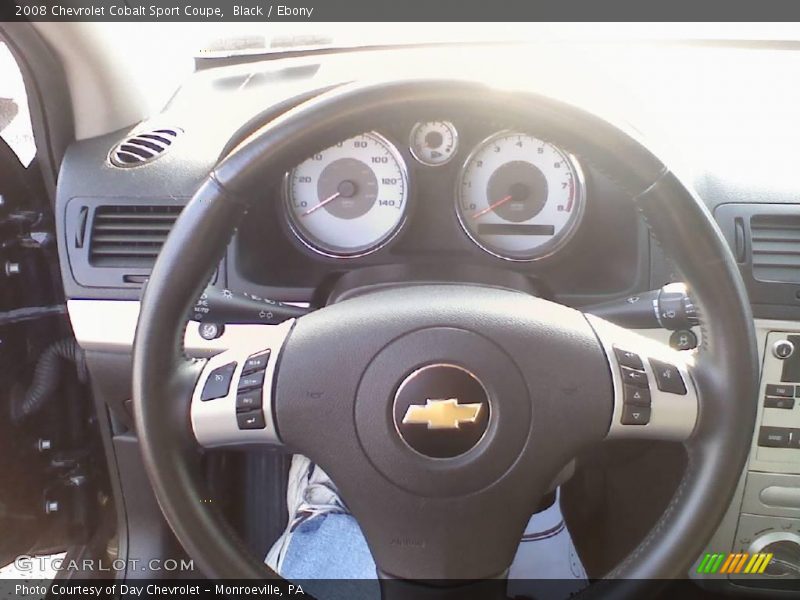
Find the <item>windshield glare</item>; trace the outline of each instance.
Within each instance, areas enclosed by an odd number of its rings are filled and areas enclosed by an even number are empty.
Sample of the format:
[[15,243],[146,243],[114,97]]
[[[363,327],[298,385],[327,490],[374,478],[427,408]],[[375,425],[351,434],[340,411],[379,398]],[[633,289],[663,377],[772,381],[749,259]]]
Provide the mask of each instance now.
[[[563,42],[709,40],[758,41],[792,41],[800,39],[800,31],[795,23],[716,23],[712,26],[704,23],[417,23],[270,23],[152,23],[143,25],[171,28],[170,38],[187,53],[196,55],[280,52],[289,49],[318,48],[335,48],[433,43],[478,42],[532,42],[559,41]],[[131,24],[110,23],[104,25],[117,27]]]

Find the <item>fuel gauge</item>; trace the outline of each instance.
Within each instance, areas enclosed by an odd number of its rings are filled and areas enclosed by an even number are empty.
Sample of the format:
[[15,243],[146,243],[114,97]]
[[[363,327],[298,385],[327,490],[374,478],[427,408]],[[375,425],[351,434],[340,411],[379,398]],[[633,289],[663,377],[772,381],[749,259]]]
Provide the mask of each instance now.
[[448,163],[456,153],[458,145],[458,133],[453,123],[446,121],[427,121],[418,123],[411,129],[410,140],[410,147],[412,155],[422,164],[428,166],[439,166]]

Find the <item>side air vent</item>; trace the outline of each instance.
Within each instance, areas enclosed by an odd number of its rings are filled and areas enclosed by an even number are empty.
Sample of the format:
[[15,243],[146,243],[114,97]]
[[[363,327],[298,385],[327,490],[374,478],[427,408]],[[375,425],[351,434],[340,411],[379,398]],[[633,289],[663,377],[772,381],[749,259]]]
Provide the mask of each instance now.
[[761,214],[752,216],[750,221],[751,237],[752,269],[754,279],[766,282],[800,283],[800,214],[788,215],[766,215]]
[[118,167],[132,167],[142,165],[152,161],[161,156],[171,147],[183,130],[176,128],[163,128],[139,133],[124,140],[115,146],[110,155],[110,162]]
[[151,268],[157,256],[182,208],[178,205],[114,205],[112,206],[99,206],[95,209],[89,237],[89,264],[95,267],[128,267]]
[[800,320],[800,203],[727,203],[716,206],[714,213],[722,232],[732,249],[748,293],[754,314],[758,318],[792,320]]

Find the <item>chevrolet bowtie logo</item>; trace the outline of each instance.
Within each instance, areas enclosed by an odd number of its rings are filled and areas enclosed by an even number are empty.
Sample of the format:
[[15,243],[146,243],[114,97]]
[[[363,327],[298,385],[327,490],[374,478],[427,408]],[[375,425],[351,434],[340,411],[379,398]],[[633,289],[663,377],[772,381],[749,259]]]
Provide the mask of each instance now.
[[459,404],[456,398],[448,399],[427,399],[425,405],[409,405],[403,420],[403,424],[426,424],[428,429],[458,429],[461,423],[475,423],[480,415],[483,405],[479,403],[469,404]]

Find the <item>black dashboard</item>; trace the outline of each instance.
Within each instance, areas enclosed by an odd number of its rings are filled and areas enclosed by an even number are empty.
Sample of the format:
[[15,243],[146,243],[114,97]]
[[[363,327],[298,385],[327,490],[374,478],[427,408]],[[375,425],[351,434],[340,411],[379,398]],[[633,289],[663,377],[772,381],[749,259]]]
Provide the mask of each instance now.
[[[354,227],[353,214],[332,224],[336,211],[359,210],[354,202],[370,178],[320,172],[343,158],[319,156],[320,168],[277,175],[242,222],[215,277],[229,287],[287,301],[322,302],[332,290],[390,280],[466,280],[523,289],[576,307],[658,287],[677,278],[622,189],[580,158],[580,149],[559,150],[537,136],[536,122],[525,132],[511,131],[498,113],[478,118],[444,112],[427,115],[400,115],[375,131],[342,143],[387,155],[399,168],[376,172],[375,181],[402,180],[396,189],[374,195],[369,202],[393,204],[397,218],[379,226],[376,234],[347,248],[325,239],[326,230],[305,225],[323,215],[331,226]],[[319,54],[203,69],[190,76],[161,114],[131,129],[77,142],[69,150],[62,167],[57,204],[65,288],[69,298],[137,299],[159,248],[181,208],[229,145],[257,122],[277,116],[318,91],[351,79],[354,71],[369,77],[380,72],[388,57],[409,69],[422,51],[438,67],[461,62],[466,49],[445,47]],[[722,120],[734,121],[738,111],[712,101],[725,95],[727,87],[705,92],[703,104],[691,104],[680,94],[679,85],[697,83],[705,74],[687,63],[669,73],[671,80],[661,86],[638,87],[645,75],[625,68],[625,57],[616,56],[620,64],[606,63],[607,72],[591,74],[593,64],[573,64],[600,86],[591,90],[609,97],[638,124],[658,123],[681,155],[685,147],[701,158],[723,142],[713,137]],[[690,177],[710,209],[737,203],[792,206],[794,191],[767,185],[754,197],[761,174],[737,170],[731,179],[730,164],[711,160],[709,170],[693,162]],[[481,189],[494,190],[477,201],[463,193],[481,150],[505,152],[515,141],[532,153],[546,151],[572,173],[566,180],[545,176],[544,188],[517,166],[493,171],[501,181],[475,180]],[[170,139],[149,141],[165,147],[157,159],[121,164],[114,153],[124,144],[154,133]],[[563,226],[546,221],[549,194],[569,187],[579,209]],[[782,300],[772,291],[759,298],[763,314],[791,315],[795,309],[793,281],[786,281]],[[737,63],[739,50],[693,48],[691,52],[727,67]],[[640,121],[641,98],[631,98],[628,88],[618,86],[621,73],[627,85],[652,99],[656,110],[670,110]],[[647,48],[653,61],[672,61],[691,49]],[[446,160],[430,156],[431,148],[419,143],[427,137],[447,146]],[[480,225],[492,233],[484,237],[470,219],[470,215],[498,217],[502,221]],[[724,231],[735,248],[737,219],[720,209],[732,226]],[[526,87],[548,91],[547,80],[532,73]],[[517,56],[519,46],[492,48],[498,56]],[[743,271],[750,269],[751,256],[747,248],[741,264]],[[525,238],[539,240],[521,249],[512,245]],[[526,215],[499,214],[514,206]],[[564,211],[566,202],[555,202],[552,209]],[[783,110],[792,127],[800,125]],[[755,104],[769,99],[748,97]],[[520,177],[527,182],[520,193]]]

